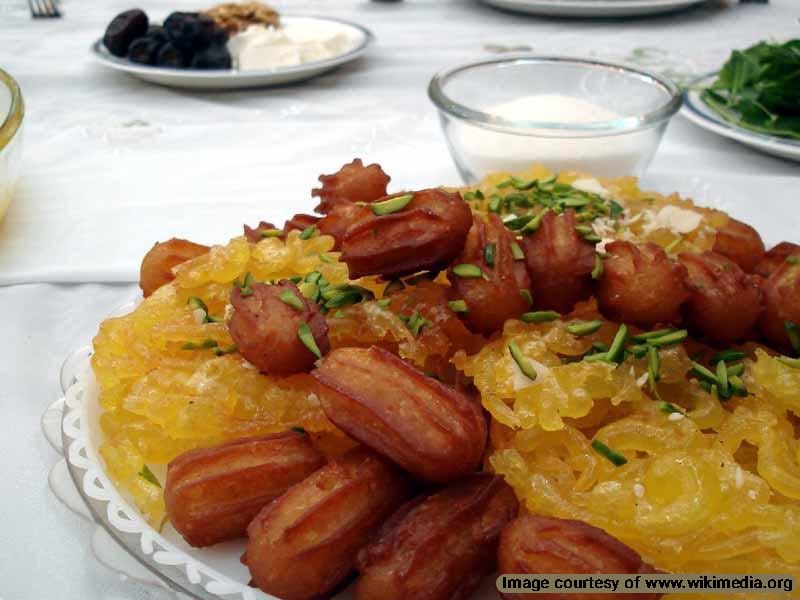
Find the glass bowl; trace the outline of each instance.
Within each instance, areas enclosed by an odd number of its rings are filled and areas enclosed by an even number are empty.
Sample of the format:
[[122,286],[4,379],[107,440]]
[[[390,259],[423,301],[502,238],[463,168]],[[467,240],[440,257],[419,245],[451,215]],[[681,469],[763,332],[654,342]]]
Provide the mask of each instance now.
[[19,175],[21,159],[21,140],[22,124],[24,116],[24,104],[20,88],[14,79],[7,73],[0,69],[0,220],[5,215],[10,204]]
[[681,92],[675,83],[647,72],[616,64],[586,59],[559,57],[518,56],[467,64],[443,71],[434,76],[428,87],[429,97],[437,107],[450,152],[465,182],[472,183],[491,171],[520,171],[540,162],[553,171],[576,170],[603,177],[642,175],[654,155],[669,121],[681,106]]

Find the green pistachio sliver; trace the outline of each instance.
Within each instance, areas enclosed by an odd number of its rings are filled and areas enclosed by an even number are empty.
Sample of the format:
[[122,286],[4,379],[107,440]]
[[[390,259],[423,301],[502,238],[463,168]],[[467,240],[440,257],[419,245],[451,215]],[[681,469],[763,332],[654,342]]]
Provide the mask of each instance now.
[[304,428],[297,426],[296,426],[289,428],[293,431],[303,435],[307,435],[308,433]]
[[318,358],[323,357],[311,330],[307,323],[301,323],[298,328],[298,337],[307,349]]
[[734,365],[728,365],[727,370],[729,377],[736,376],[740,376],[744,373],[745,367],[743,363],[738,363]]
[[584,235],[592,234],[594,229],[590,226],[586,225],[579,225],[575,227],[575,229],[579,234]]
[[520,190],[528,190],[536,186],[538,180],[524,180],[517,177],[511,177],[511,184],[515,189]]
[[331,257],[324,253],[320,253],[318,256],[321,262],[329,264],[334,262],[334,261]]
[[658,347],[664,347],[680,343],[688,337],[688,330],[683,329],[658,337],[651,338],[647,340],[648,344]]
[[667,245],[664,249],[664,250],[667,254],[672,253],[683,240],[682,236],[678,236],[678,237]]
[[498,183],[495,188],[501,189],[508,188],[506,187],[510,187],[514,184],[513,183],[512,179],[508,179]]
[[514,218],[504,221],[504,225],[508,228],[512,230],[516,231],[520,230],[527,225],[534,219],[534,215],[529,214]]
[[583,239],[588,242],[596,244],[602,241],[602,238],[601,238],[593,233],[592,234],[588,234],[583,236]]
[[207,339],[199,343],[195,342],[186,342],[182,344],[181,349],[186,350],[192,350],[209,349],[217,347],[218,343],[216,340],[211,339]]
[[317,302],[320,298],[320,291],[318,286],[314,283],[307,282],[303,282],[298,285],[299,292],[305,297],[309,299],[314,302]]
[[550,212],[551,208],[546,208],[541,211],[522,228],[520,233],[525,234],[531,233],[537,230],[546,214]]
[[381,307],[381,308],[385,308],[389,307],[391,303],[391,299],[387,298],[384,298],[377,301],[377,305]]
[[800,369],[800,358],[793,358],[785,356],[777,356],[776,359],[783,364],[792,368]]
[[141,477],[148,482],[160,488],[163,487],[147,465],[144,464],[141,471],[137,474]]
[[613,362],[609,357],[608,352],[595,352],[597,353],[585,355],[583,359],[586,362]]
[[363,300],[363,296],[358,292],[350,290],[342,290],[335,293],[326,300],[324,304],[325,308],[330,309],[339,308],[357,303]]
[[508,345],[508,349],[511,356],[514,361],[525,376],[532,381],[535,381],[538,376],[538,373],[532,364],[524,355],[518,345],[514,342],[510,342]]
[[304,303],[290,290],[284,290],[279,296],[280,300],[291,307],[297,310],[302,311],[305,307]]
[[799,265],[800,263],[800,256],[795,255],[791,255],[786,258],[786,260],[789,264],[794,265]]
[[561,317],[561,315],[554,311],[535,311],[531,312],[526,312],[520,316],[520,320],[527,323],[539,323],[555,321]]
[[319,282],[322,276],[319,271],[313,271],[308,273],[305,277],[305,281],[309,283],[315,284]]
[[723,361],[727,363],[740,360],[746,357],[746,354],[744,352],[737,350],[730,349],[722,351],[716,353],[711,357],[709,361],[711,365],[716,365],[718,362]]
[[414,312],[408,319],[406,322],[406,326],[415,338],[418,337],[423,327],[431,325],[431,322],[424,318],[418,312]]
[[570,334],[578,336],[583,336],[592,334],[598,331],[602,326],[604,322],[601,320],[596,320],[592,321],[579,321],[571,323],[565,327]]
[[599,454],[611,462],[616,466],[622,466],[628,462],[627,458],[618,452],[614,450],[599,440],[593,440],[591,444],[592,448]]
[[575,196],[569,197],[562,201],[562,205],[567,208],[578,208],[586,206],[592,203],[591,198],[579,196]]
[[603,265],[603,261],[599,253],[595,253],[595,263],[594,268],[591,273],[591,278],[595,280],[599,279],[602,276],[604,268]]
[[413,194],[405,194],[403,195],[394,197],[383,201],[372,203],[371,206],[373,213],[377,216],[383,216],[397,212],[405,208],[410,203],[413,198]]
[[643,358],[647,354],[649,346],[646,344],[637,344],[629,347],[628,350],[637,358]]
[[489,212],[499,213],[501,209],[502,202],[502,198],[500,196],[494,195],[490,198],[488,205]]
[[460,264],[453,267],[453,273],[458,276],[464,278],[479,278],[484,276],[483,271],[477,266],[473,264]]
[[612,342],[607,354],[608,360],[616,363],[622,355],[628,335],[628,329],[626,325],[622,324],[618,329]]
[[485,263],[490,267],[494,267],[495,265],[496,243],[490,243],[485,246],[483,254]]
[[660,380],[660,357],[658,349],[656,347],[650,346],[648,349],[648,378],[652,386]]
[[526,303],[529,307],[533,305],[533,299],[531,293],[528,289],[521,289],[520,288],[519,293],[522,298]]
[[299,239],[303,240],[307,240],[312,237],[313,237],[317,230],[316,224],[313,224],[303,230],[300,234]]
[[800,327],[796,323],[789,321],[785,321],[784,326],[785,330],[789,338],[792,347],[796,354],[800,354]]
[[261,230],[259,234],[261,238],[278,238],[284,236],[284,231],[277,229],[271,228],[273,229],[269,229]]
[[671,328],[666,328],[668,329],[663,329],[640,333],[632,336],[632,339],[637,342],[645,342],[650,339],[655,338],[661,337],[667,334],[674,332],[675,330]]
[[677,406],[671,403],[663,401],[659,403],[659,410],[664,413],[670,414],[675,413],[686,414],[683,410]]
[[187,304],[194,309],[199,309],[203,311],[207,314],[209,313],[207,306],[202,299],[195,296],[189,296],[187,300]]
[[690,371],[695,375],[702,380],[714,385],[718,385],[717,377],[714,373],[704,366],[698,363],[693,361],[692,366]]
[[721,397],[729,397],[730,393],[729,378],[727,368],[725,361],[719,361],[716,366],[716,374],[718,391]]
[[465,313],[469,312],[468,306],[464,300],[456,300],[448,302],[448,307],[453,311],[459,313]]
[[524,260],[525,256],[523,250],[517,242],[512,242],[511,246],[511,250],[513,258],[518,261],[520,260]]
[[611,218],[615,219],[624,212],[624,208],[617,201],[613,200],[609,200],[609,214]]

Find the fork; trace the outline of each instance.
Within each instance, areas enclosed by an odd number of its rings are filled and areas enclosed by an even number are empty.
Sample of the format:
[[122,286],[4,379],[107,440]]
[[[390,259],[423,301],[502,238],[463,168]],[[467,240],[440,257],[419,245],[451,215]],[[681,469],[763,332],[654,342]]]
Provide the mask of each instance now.
[[33,18],[58,18],[62,16],[58,8],[56,0],[28,0],[28,4]]

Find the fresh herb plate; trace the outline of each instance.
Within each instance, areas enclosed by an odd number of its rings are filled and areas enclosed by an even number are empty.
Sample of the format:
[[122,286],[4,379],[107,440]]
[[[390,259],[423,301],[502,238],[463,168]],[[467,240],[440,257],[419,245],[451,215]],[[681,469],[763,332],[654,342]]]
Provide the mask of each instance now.
[[702,97],[702,91],[713,83],[717,77],[717,73],[712,73],[692,81],[684,95],[684,102],[682,110],[683,116],[702,128],[727,138],[732,139],[764,153],[800,162],[800,140],[761,133],[739,126],[726,120],[713,109]]

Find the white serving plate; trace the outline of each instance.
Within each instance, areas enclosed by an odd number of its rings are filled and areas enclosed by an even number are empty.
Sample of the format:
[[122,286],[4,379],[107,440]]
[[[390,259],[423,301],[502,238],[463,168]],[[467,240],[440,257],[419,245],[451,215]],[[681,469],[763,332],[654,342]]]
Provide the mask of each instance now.
[[142,65],[112,55],[105,47],[100,38],[92,44],[90,51],[96,60],[104,66],[127,73],[142,80],[171,87],[212,90],[233,89],[273,86],[303,81],[314,77],[361,57],[374,40],[373,33],[360,25],[347,21],[325,17],[297,16],[281,16],[281,20],[288,24],[301,24],[305,22],[334,27],[349,38],[351,45],[348,51],[325,60],[315,61],[295,66],[270,69],[246,70],[231,69],[227,70],[201,70],[175,69]]
[[794,140],[760,133],[749,130],[728,122],[714,112],[703,100],[701,96],[701,89],[707,87],[716,79],[716,72],[693,80],[684,94],[684,102],[681,114],[695,124],[709,131],[736,141],[762,152],[775,156],[800,162],[800,140]]
[[583,17],[598,18],[629,17],[651,15],[676,11],[706,1],[704,0],[480,0],[486,4],[499,8],[511,11],[536,15],[579,18]]

